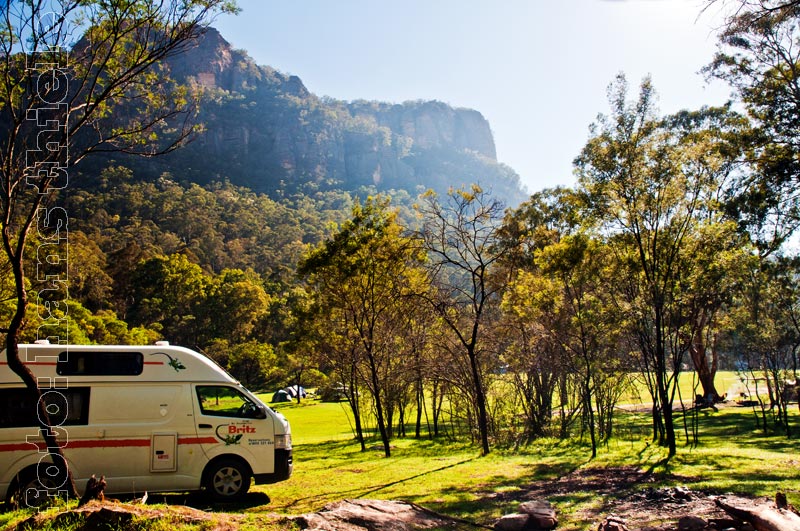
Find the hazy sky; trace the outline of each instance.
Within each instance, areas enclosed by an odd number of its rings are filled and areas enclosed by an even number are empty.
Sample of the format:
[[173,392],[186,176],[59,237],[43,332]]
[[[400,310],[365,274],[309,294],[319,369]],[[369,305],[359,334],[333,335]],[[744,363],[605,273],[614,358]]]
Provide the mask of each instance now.
[[606,88],[619,71],[625,73],[634,92],[643,76],[651,74],[663,113],[725,102],[730,91],[723,85],[708,86],[698,71],[712,59],[721,18],[720,8],[715,7],[701,14],[702,0],[346,0],[238,0],[243,12],[237,16],[222,17],[214,24],[234,47],[246,50],[258,64],[269,65],[285,73],[298,75],[313,93],[346,100],[362,99],[395,102],[432,99],[480,111],[492,126],[499,160],[515,169],[530,192],[558,184],[573,185],[572,162],[588,138],[588,128],[600,112],[608,112]]

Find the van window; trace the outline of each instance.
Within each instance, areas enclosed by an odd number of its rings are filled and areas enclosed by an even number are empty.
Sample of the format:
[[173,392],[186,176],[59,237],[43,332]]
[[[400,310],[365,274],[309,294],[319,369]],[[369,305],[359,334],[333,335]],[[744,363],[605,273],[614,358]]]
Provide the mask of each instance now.
[[201,411],[206,415],[231,417],[242,418],[258,418],[261,413],[260,408],[247,397],[235,388],[224,386],[197,386],[197,393]]
[[56,367],[58,375],[73,376],[83,375],[90,376],[134,376],[142,374],[144,361],[143,354],[139,352],[117,352],[65,351],[60,353]]
[[[75,387],[75,388],[45,390],[42,395],[47,407],[50,418],[51,425],[55,426],[66,425],[88,425],[88,416],[90,388]],[[0,389],[0,427],[31,427],[38,426],[37,399],[36,394],[25,388],[14,388],[10,389]]]

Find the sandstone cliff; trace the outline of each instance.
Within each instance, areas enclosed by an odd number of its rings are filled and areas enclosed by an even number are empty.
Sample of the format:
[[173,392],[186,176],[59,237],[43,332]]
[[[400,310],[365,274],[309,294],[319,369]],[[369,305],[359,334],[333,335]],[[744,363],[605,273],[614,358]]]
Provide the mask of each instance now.
[[214,29],[209,29],[197,46],[171,62],[169,66],[175,78],[193,85],[204,94],[199,118],[207,130],[187,147],[169,156],[143,164],[137,162],[137,173],[155,177],[167,170],[177,179],[203,183],[226,179],[265,193],[308,191],[323,188],[354,190],[367,186],[379,190],[404,189],[413,195],[429,187],[439,191],[479,182],[513,205],[524,199],[517,174],[508,167],[497,162],[494,142],[488,121],[476,110],[454,108],[437,101],[394,104],[363,101],[347,102],[317,96],[309,92],[298,77],[257,65],[244,51],[236,50]]

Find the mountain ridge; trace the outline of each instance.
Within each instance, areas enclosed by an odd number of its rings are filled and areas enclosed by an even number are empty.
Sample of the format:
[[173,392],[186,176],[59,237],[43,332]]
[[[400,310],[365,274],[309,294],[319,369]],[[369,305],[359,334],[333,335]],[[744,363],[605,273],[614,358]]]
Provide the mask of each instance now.
[[497,161],[495,143],[489,123],[478,110],[453,107],[439,101],[411,101],[396,103],[356,100],[348,102],[310,93],[298,76],[286,74],[268,66],[258,66],[246,51],[234,49],[215,28],[209,28],[195,46],[167,63],[173,78],[203,92],[198,120],[206,130],[185,147],[169,155],[145,161],[124,160],[123,164],[132,167],[139,178],[152,181],[166,171],[174,178],[204,185],[223,180],[271,195],[333,189],[356,191],[366,188],[373,191],[406,190],[413,196],[429,188],[441,192],[478,183],[513,207],[527,197],[517,175],[511,168]]

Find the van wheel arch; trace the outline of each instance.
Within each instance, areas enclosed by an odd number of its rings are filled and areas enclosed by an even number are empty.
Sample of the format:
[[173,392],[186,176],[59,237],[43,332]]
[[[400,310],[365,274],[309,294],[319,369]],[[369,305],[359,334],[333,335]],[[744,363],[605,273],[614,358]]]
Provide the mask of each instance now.
[[22,508],[22,500],[20,499],[22,495],[22,490],[24,486],[30,483],[38,478],[38,463],[26,466],[14,475],[7,491],[5,503],[15,503]]
[[[240,498],[246,494],[249,489],[253,474],[252,469],[247,461],[238,455],[230,454],[225,454],[216,457],[207,463],[203,471],[201,481],[201,487],[217,501],[233,500]],[[227,467],[235,475],[234,480],[237,484],[241,481],[241,487],[237,490],[231,490],[235,487],[226,488],[230,493],[224,493],[214,488],[214,476]]]

